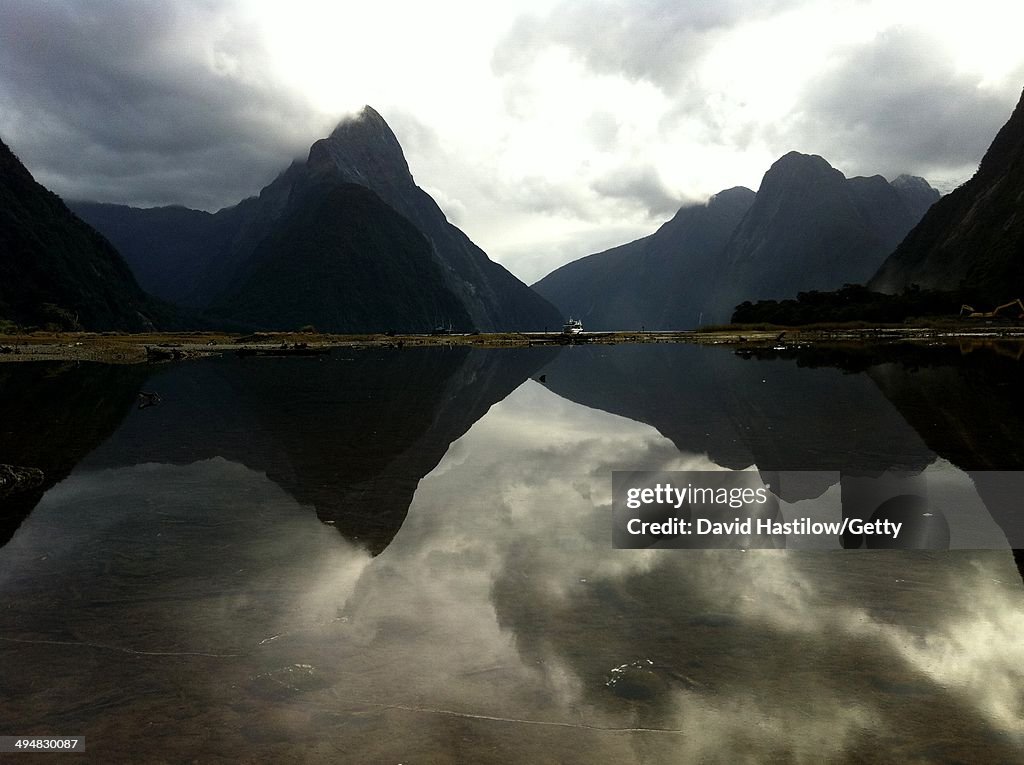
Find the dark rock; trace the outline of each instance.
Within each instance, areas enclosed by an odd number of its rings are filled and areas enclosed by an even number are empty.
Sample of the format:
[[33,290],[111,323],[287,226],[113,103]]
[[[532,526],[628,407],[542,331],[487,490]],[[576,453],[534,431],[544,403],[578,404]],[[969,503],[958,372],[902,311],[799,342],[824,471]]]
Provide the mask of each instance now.
[[905,177],[891,185],[881,176],[846,178],[821,157],[791,152],[774,163],[764,177],[753,205],[737,228],[723,255],[723,270],[716,284],[715,319],[727,321],[735,305],[747,300],[791,297],[802,291],[837,289],[848,283],[861,284],[868,280],[884,259],[918,221],[929,197],[934,201],[939,195],[922,180]]
[[[433,312],[426,329],[439,322],[466,331],[524,330],[562,323],[557,310],[489,257],[447,219],[431,197],[416,185],[396,137],[378,113],[367,106],[358,116],[340,123],[331,136],[313,143],[306,161],[293,163],[256,196],[213,214],[181,208],[138,209],[78,202],[74,208],[116,242],[142,282],[159,295],[191,307],[208,310],[213,324],[271,328],[260,309],[262,296],[273,295],[275,307],[289,307],[289,315],[277,320],[275,328],[294,329],[311,322],[323,331],[366,331],[358,322],[372,321],[372,330],[422,331],[420,313]],[[303,245],[288,268],[285,241],[301,229]],[[348,236],[333,218],[344,215],[351,222],[357,214],[365,217],[361,229]],[[404,295],[419,287],[418,305],[403,311]],[[352,274],[360,277],[358,288],[349,281]],[[417,231],[420,241],[413,242],[409,229]],[[283,274],[287,278],[282,286],[273,281]],[[315,270],[319,278],[308,278],[307,269]],[[322,312],[327,322],[314,318]]]
[[939,195],[923,179],[902,175],[889,184],[882,176],[846,178],[821,157],[791,152],[775,162],[765,175],[757,195],[743,187],[720,192],[705,205],[684,207],[653,235],[567,264],[533,285],[566,313],[577,315],[593,329],[682,329],[730,319],[733,307],[744,301],[792,296],[801,291],[835,289],[847,283],[864,283]]
[[6,464],[0,464],[0,498],[19,492],[37,488],[43,484],[45,477],[43,471],[36,468],[15,466]]
[[973,177],[933,206],[884,263],[868,285],[873,289],[892,293],[901,292],[912,284],[924,289],[959,291],[971,302],[987,303],[990,307],[1024,295],[1024,133],[1024,99],[1023,95],[1009,120],[998,133]]
[[362,186],[326,181],[299,193],[288,212],[283,215],[274,231],[262,241],[232,287],[210,310],[248,325],[287,331],[311,323],[330,331],[373,332],[394,324],[411,331],[426,331],[440,318],[466,329],[471,325],[470,317],[458,297],[447,286],[444,272],[433,256],[429,241],[406,219],[389,207],[375,194]]
[[119,330],[142,331],[174,324],[174,312],[150,297],[140,288],[127,264],[104,237],[70,211],[58,197],[38,183],[4,143],[0,141],[0,316],[22,326],[55,326],[61,329]]
[[563,313],[577,317],[591,330],[652,329],[674,329],[697,325],[701,312],[709,309],[708,299],[723,248],[754,200],[754,192],[741,186],[718,193],[707,204],[686,206],[652,235],[572,262],[552,272],[533,285],[535,290],[553,302]]

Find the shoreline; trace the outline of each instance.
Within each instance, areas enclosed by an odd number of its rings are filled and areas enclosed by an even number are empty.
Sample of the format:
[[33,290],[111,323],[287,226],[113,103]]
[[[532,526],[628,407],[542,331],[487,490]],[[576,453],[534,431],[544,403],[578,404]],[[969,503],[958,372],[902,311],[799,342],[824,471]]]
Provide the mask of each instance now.
[[0,335],[0,363],[39,361],[88,361],[113,364],[155,363],[242,352],[252,356],[314,355],[336,348],[386,348],[397,349],[440,346],[461,346],[485,348],[518,348],[538,346],[594,344],[677,343],[708,345],[732,345],[755,348],[786,346],[911,342],[1001,341],[1024,342],[1024,326],[984,326],[784,328],[752,329],[739,327],[676,331],[586,332],[580,335],[566,335],[560,332],[517,332],[438,335],[414,334],[373,334],[351,335],[318,333],[270,332],[244,335],[215,332],[154,333],[130,334],[75,332]]

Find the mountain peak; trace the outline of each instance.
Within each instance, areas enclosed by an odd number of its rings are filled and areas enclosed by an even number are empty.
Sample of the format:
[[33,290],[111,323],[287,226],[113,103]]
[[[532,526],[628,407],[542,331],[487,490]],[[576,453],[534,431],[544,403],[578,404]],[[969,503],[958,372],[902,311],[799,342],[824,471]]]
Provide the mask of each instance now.
[[941,197],[940,193],[935,189],[923,178],[906,174],[901,174],[891,181],[890,185],[895,191],[914,216],[918,219]]
[[707,204],[708,208],[715,205],[726,204],[744,203],[749,206],[753,201],[756,195],[751,189],[743,186],[737,186],[720,191],[709,198]]
[[340,120],[330,136],[343,136],[354,128],[365,129],[369,127],[390,131],[388,125],[379,112],[369,105],[364,105],[359,111],[353,114],[347,115]]
[[833,167],[821,156],[804,154],[796,151],[791,151],[781,157],[772,164],[763,177],[758,194],[758,198],[768,198],[800,188],[818,188],[824,184],[838,186],[845,182],[845,178],[841,172]]
[[795,151],[790,151],[782,156],[772,164],[766,174],[778,173],[783,171],[794,172],[800,172],[805,174],[814,173],[838,173],[839,171],[832,167],[829,162],[819,155],[813,154],[806,154]]
[[919,176],[915,176],[907,174],[901,174],[890,182],[893,187],[898,189],[919,190],[925,191],[930,190],[934,190],[925,178]]
[[454,293],[469,314],[472,326],[485,331],[500,329],[533,329],[559,325],[562,320],[556,309],[530,290],[501,266],[492,262],[462,231],[450,224],[434,200],[416,185],[399,141],[381,115],[371,107],[365,106],[361,111],[340,122],[330,136],[313,143],[307,161],[308,181],[352,183],[370,189],[387,205],[414,225],[430,243],[432,255],[442,268],[446,286]]
[[341,179],[374,188],[371,180],[412,184],[413,180],[400,143],[388,124],[376,110],[367,105],[356,114],[345,118],[339,123],[329,137],[315,142],[311,147],[307,163],[313,172],[340,175]]

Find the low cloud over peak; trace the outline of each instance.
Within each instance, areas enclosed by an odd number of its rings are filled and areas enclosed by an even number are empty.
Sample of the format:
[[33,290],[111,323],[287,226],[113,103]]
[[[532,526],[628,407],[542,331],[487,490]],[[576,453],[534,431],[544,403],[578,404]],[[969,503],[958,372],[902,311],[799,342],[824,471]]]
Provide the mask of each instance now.
[[213,210],[255,193],[336,126],[341,116],[367,102],[381,112],[401,143],[412,174],[489,254],[527,281],[622,234],[650,233],[682,204],[736,185],[756,187],[767,168],[788,150],[820,155],[848,175],[920,175],[944,190],[968,177],[1018,98],[1024,79],[1024,51],[1018,41],[1024,7],[1001,0],[975,0],[969,14],[937,4],[924,15],[917,0],[769,0],[592,0],[515,0],[500,5],[444,0],[433,6],[390,0],[368,5],[292,0],[286,5],[250,0],[6,0],[0,4],[0,134],[41,182],[65,197],[141,205],[178,204]]

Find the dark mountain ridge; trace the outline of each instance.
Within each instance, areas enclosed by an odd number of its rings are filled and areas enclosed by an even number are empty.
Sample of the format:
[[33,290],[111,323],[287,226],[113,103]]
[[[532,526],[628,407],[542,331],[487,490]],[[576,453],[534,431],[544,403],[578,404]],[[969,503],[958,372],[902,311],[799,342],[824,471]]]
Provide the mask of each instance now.
[[245,203],[213,213],[177,206],[150,208],[136,208],[113,204],[72,201],[67,205],[80,216],[101,231],[127,260],[140,286],[159,298],[191,308],[200,308],[226,285],[209,281],[219,270],[217,258],[229,250],[236,234],[245,222],[243,212],[253,205]]
[[1024,98],[1023,94],[1008,121],[999,131],[972,178],[934,205],[882,265],[868,285],[872,289],[890,293],[900,292],[912,284],[924,289],[959,291],[969,298],[993,304],[1024,296],[1024,134]]
[[577,314],[589,329],[682,329],[729,319],[735,305],[745,300],[789,296],[805,290],[836,289],[848,283],[863,283],[940,195],[924,179],[902,175],[890,183],[881,176],[847,178],[820,156],[791,152],[778,159],[765,174],[758,193],[737,187],[714,196],[706,206],[687,206],[653,235],[567,264],[533,285],[565,313]]
[[[491,259],[462,232],[448,221],[433,199],[415,184],[399,142],[383,118],[367,106],[358,115],[339,124],[330,136],[314,143],[305,162],[294,162],[256,196],[213,214],[176,208],[138,209],[76,202],[76,209],[112,237],[148,285],[168,299],[205,310],[215,319],[240,320],[232,312],[244,303],[255,305],[262,295],[274,295],[274,303],[283,310],[313,296],[306,289],[302,295],[276,289],[272,283],[258,284],[260,269],[250,262],[259,252],[261,263],[293,257],[294,272],[301,274],[304,263],[297,253],[289,254],[283,230],[302,217],[308,226],[324,226],[324,232],[310,231],[303,252],[323,266],[329,253],[316,251],[313,242],[337,244],[337,226],[330,220],[345,196],[355,204],[356,193],[334,191],[341,184],[357,185],[371,191],[382,204],[372,205],[364,196],[358,203],[368,217],[363,234],[375,227],[384,233],[374,247],[380,271],[398,282],[380,285],[379,308],[361,314],[381,318],[375,328],[420,331],[435,324],[486,331],[556,327],[562,320],[556,309]],[[329,275],[333,286],[311,290],[318,297],[365,304],[374,297],[367,281],[359,279],[362,291],[356,295],[351,277],[368,263],[351,261],[352,250],[336,252],[338,262]],[[429,300],[431,312],[414,315],[393,300],[425,286],[416,279],[430,272],[426,285],[441,290]],[[411,242],[394,212],[419,231],[428,247],[403,248]],[[340,319],[346,311],[315,305],[310,311],[289,310],[288,315],[315,313]],[[427,258],[431,264],[417,266],[416,277],[406,277],[395,264],[412,262],[414,252],[417,259]],[[338,324],[321,327],[337,331],[357,331],[356,325]],[[321,218],[299,210],[303,204],[319,207]],[[391,256],[392,246],[398,247],[393,265],[378,262]],[[328,194],[334,202],[324,208],[320,194]],[[272,242],[276,242],[278,256],[267,255]],[[289,280],[291,288],[299,288],[299,278]]]
[[709,283],[714,281],[718,255],[755,198],[754,192],[742,186],[716,193],[705,205],[684,206],[654,234],[615,248],[579,259],[557,269],[533,285],[534,289],[568,314],[580,319],[589,330],[612,330],[629,328],[658,330],[691,326],[698,323],[701,312],[708,309]]
[[38,183],[8,147],[0,140],[0,319],[24,326],[56,326],[62,329],[120,330],[140,331],[174,323],[174,311],[154,300],[141,289],[127,264],[107,240],[65,206],[59,197]]
[[429,242],[412,224],[363,186],[328,181],[303,190],[238,271],[233,285],[210,307],[212,312],[261,329],[284,330],[306,326],[366,333],[399,327],[429,330],[439,325],[470,329],[473,323],[463,305],[446,284],[443,273],[432,256]]
[[881,176],[847,178],[820,156],[790,152],[775,162],[766,173],[753,205],[737,228],[722,257],[725,264],[717,302],[718,318],[726,321],[735,305],[745,300],[787,297],[802,291],[835,289],[847,284],[864,283],[916,222],[926,205],[940,197],[924,180],[901,176],[898,183],[889,183]]

